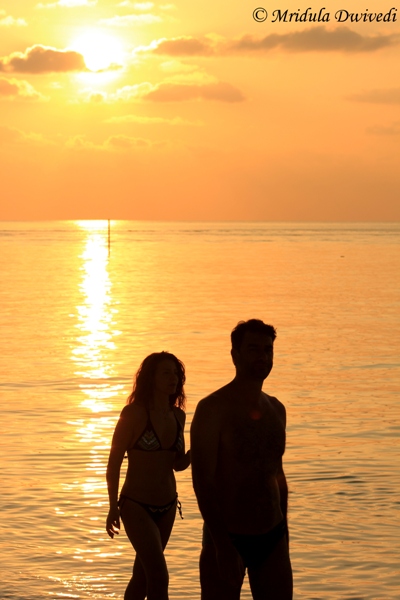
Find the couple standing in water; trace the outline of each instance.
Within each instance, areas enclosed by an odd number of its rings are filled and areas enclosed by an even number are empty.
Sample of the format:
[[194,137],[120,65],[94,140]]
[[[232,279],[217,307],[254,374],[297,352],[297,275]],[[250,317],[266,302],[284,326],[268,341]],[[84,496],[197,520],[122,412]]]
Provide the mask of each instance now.
[[[198,403],[191,427],[191,450],[185,452],[184,431],[185,419],[184,366],[174,355],[166,352],[154,353],[145,359],[137,372],[133,390],[121,414],[114,433],[107,470],[107,477],[110,505],[106,528],[110,538],[120,529],[120,517],[136,554],[132,577],[125,592],[124,600],[168,600],[168,573],[164,553],[173,525],[177,509],[181,514],[174,472],[185,469],[192,463],[193,486],[204,522],[200,568],[201,600],[239,600],[246,568],[254,600],[291,600],[293,588],[287,525],[287,487],[282,465],[285,442],[286,415],[284,406],[275,398],[261,391],[263,382],[272,369],[275,329],[258,319],[238,323],[231,335],[231,353],[236,372],[232,381]],[[120,469],[125,453],[128,457],[127,475],[118,500]]]

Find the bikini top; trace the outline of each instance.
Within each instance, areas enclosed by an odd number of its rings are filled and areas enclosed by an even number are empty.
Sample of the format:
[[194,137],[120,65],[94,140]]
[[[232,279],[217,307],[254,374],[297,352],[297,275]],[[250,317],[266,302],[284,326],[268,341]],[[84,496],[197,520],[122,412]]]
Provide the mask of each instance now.
[[127,450],[136,450],[149,452],[160,451],[166,451],[179,452],[183,449],[184,441],[182,427],[177,417],[175,416],[177,424],[177,434],[174,442],[170,448],[162,448],[160,440],[153,426],[150,418],[150,414],[148,414],[147,423],[141,435],[132,447]]

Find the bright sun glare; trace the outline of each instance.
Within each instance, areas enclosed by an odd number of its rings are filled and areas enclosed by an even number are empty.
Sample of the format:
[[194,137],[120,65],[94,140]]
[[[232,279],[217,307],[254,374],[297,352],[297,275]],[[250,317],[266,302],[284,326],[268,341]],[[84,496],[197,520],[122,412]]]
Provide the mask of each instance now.
[[93,71],[101,71],[109,68],[112,64],[123,65],[124,52],[122,45],[118,39],[108,35],[99,31],[88,31],[75,40],[71,45],[72,49],[82,54],[87,68]]

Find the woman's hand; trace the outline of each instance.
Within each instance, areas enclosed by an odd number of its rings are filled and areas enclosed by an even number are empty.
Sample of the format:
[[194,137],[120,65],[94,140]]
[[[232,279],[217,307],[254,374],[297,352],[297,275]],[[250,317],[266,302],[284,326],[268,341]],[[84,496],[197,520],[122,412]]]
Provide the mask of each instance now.
[[118,534],[120,529],[120,516],[118,506],[110,507],[110,509],[106,521],[106,530],[109,536],[113,538],[115,534]]
[[189,466],[191,462],[190,449],[186,452],[186,453],[178,457],[175,461],[173,467],[175,471],[182,471],[189,467]]

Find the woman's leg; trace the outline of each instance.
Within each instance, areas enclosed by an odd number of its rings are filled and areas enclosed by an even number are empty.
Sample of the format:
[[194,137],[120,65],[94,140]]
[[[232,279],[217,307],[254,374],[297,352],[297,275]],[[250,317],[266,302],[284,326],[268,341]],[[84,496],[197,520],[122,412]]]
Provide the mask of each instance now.
[[147,593],[148,600],[168,600],[168,573],[163,551],[168,541],[175,518],[176,510],[175,504],[167,511],[161,515],[156,514],[157,523],[143,506],[126,498],[121,514],[125,530],[137,554],[133,570],[133,575],[125,593],[125,600],[143,600]]
[[124,600],[144,600],[146,597],[147,589],[147,585],[146,576],[142,566],[138,555],[136,555],[133,567],[132,577],[125,591]]

